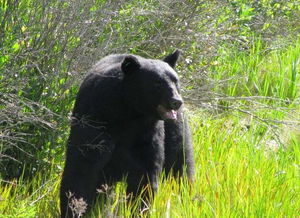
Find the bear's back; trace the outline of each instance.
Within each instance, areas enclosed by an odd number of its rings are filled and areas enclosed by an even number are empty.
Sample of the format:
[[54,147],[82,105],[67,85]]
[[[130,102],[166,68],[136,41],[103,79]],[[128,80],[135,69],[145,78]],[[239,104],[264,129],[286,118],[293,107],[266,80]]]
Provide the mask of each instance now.
[[117,76],[117,77],[121,76],[121,68],[120,70],[122,60],[124,59],[125,55],[119,54],[113,54],[115,55],[110,55],[103,58],[94,65],[91,69],[89,73],[94,73],[99,74],[105,76]]
[[[124,76],[121,70],[121,64],[123,59],[125,55],[114,54],[105,57],[99,61],[91,68],[83,82],[77,95],[76,101],[74,106],[73,115],[74,116],[92,115],[94,117],[96,113],[104,117],[111,117],[112,112],[119,108],[120,99],[121,95],[120,84]],[[117,115],[117,112],[113,113]]]

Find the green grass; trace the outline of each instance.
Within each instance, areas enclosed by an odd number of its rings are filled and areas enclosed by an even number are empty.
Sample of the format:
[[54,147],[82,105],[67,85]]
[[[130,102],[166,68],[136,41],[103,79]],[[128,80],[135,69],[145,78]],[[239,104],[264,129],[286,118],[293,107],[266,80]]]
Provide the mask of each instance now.
[[[160,188],[150,209],[139,213],[138,207],[141,202],[139,199],[133,202],[126,200],[125,191],[125,184],[120,183],[106,193],[107,201],[100,199],[92,212],[94,217],[104,217],[113,216],[130,217],[139,215],[143,217],[264,217],[297,217],[300,213],[300,134],[289,126],[277,125],[276,136],[271,127],[264,122],[260,122],[251,114],[240,114],[236,111],[230,111],[217,116],[196,109],[190,111],[190,119],[193,131],[196,165],[196,181],[191,186],[186,179],[177,180],[173,178],[161,179]],[[217,65],[212,66],[217,73],[214,79],[219,80],[236,76],[244,79],[231,80],[222,91],[230,96],[267,96],[290,100],[288,105],[296,110],[293,115],[300,111],[296,101],[299,97],[299,71],[300,49],[298,40],[296,44],[285,49],[263,53],[259,40],[249,53],[234,51],[230,53],[224,49],[220,53],[225,52]],[[57,217],[59,213],[59,187],[63,163],[62,159],[54,158],[51,168],[38,172],[34,178],[29,181],[21,178],[17,181],[0,181],[0,217]],[[254,111],[255,115],[261,118],[283,120],[291,120],[291,114],[276,109],[277,106],[285,105],[280,102],[265,100],[264,105],[275,106],[274,110],[270,108]]]
[[[267,16],[267,20],[263,28],[269,28],[270,21],[283,13],[292,20],[292,10],[299,11],[299,6],[296,2],[285,4],[267,0],[260,2],[259,8],[253,8],[254,2],[238,0],[230,2],[232,6],[214,18],[221,21],[230,20],[225,36],[235,29],[239,45],[226,45],[227,40],[218,46],[218,50],[210,63],[202,56],[206,50],[214,50],[214,45],[202,45],[201,34],[210,36],[210,31],[223,35],[212,26],[206,27],[205,17],[203,24],[195,15],[195,27],[200,24],[199,30],[192,31],[183,18],[177,33],[186,31],[192,35],[197,32],[201,32],[199,40],[191,43],[184,34],[179,44],[168,33],[169,42],[151,41],[156,32],[163,33],[170,27],[171,17],[166,17],[166,22],[150,13],[150,18],[158,18],[148,23],[148,13],[157,9],[157,1],[131,1],[120,8],[116,7],[111,20],[104,29],[99,39],[88,38],[88,43],[78,35],[75,26],[90,20],[90,16],[83,16],[82,21],[75,19],[70,27],[60,29],[60,22],[67,18],[63,16],[56,27],[52,20],[52,8],[44,17],[45,8],[36,1],[23,1],[19,4],[11,4],[10,11],[6,11],[10,2],[5,0],[0,8],[1,15],[7,12],[13,16],[3,22],[6,37],[3,44],[3,54],[0,58],[0,64],[4,72],[19,72],[18,77],[24,77],[24,81],[10,76],[3,89],[10,93],[6,85],[21,84],[20,88],[16,86],[19,95],[41,103],[47,108],[58,114],[66,116],[72,105],[77,88],[68,84],[66,73],[68,64],[73,62],[73,47],[76,55],[79,44],[93,47],[103,42],[107,51],[114,51],[122,45],[121,49],[139,52],[150,51],[153,55],[175,45],[186,49],[183,56],[198,61],[187,64],[190,76],[188,87],[193,90],[193,82],[198,85],[198,69],[203,67],[203,73],[215,82],[214,92],[222,94],[217,103],[220,108],[228,108],[221,114],[213,114],[195,109],[190,111],[196,162],[196,181],[191,185],[186,179],[162,178],[158,192],[150,209],[142,212],[138,210],[141,200],[132,201],[126,200],[124,183],[119,183],[105,193],[108,199],[99,198],[92,211],[93,217],[167,217],[300,217],[300,134],[299,130],[300,118],[299,96],[300,79],[300,37],[293,34],[294,43],[284,42],[283,48],[276,48],[278,38],[270,36],[273,41],[268,43],[263,34],[258,38],[259,30],[252,31],[249,22],[255,14]],[[0,180],[0,217],[59,217],[59,186],[64,162],[62,148],[66,143],[66,123],[60,123],[55,131],[42,128],[30,133],[34,136],[31,142],[41,150],[34,150],[36,161],[48,163],[40,166],[52,166],[46,169],[25,167],[27,174],[33,175],[11,181]],[[91,8],[91,13],[96,13],[104,1],[96,1],[97,5]],[[36,74],[40,75],[39,64],[46,77],[36,82]],[[203,4],[203,12],[213,9],[214,4]],[[38,20],[31,25],[27,22],[29,14]],[[117,36],[106,45],[106,40],[112,36],[112,29]],[[284,120],[293,123],[293,127],[279,123]],[[51,20],[41,22],[41,16]],[[14,67],[10,68],[11,62],[15,58]],[[243,39],[248,43],[241,43],[238,38]],[[54,6],[62,3],[51,1]],[[83,71],[80,64],[76,71]],[[58,42],[51,47],[50,41]],[[37,65],[30,68],[31,61]],[[23,87],[28,78],[30,83]],[[37,54],[28,55],[31,50]],[[49,52],[49,59],[43,54]],[[41,32],[47,33],[43,39]],[[51,32],[51,28],[60,30]],[[75,13],[81,18],[81,13]],[[62,73],[56,75],[56,70]],[[0,79],[6,78],[0,74]],[[36,61],[37,56],[42,60]],[[150,41],[144,45],[143,41]],[[28,109],[25,103],[24,110]],[[7,172],[14,174],[13,170]],[[244,45],[249,47],[240,48]]]
[[[264,122],[260,122],[251,114],[240,114],[236,111],[230,111],[217,116],[196,109],[190,111],[191,123],[193,131],[196,165],[196,181],[191,186],[186,179],[177,180],[173,178],[161,179],[160,188],[150,209],[140,213],[137,208],[142,201],[138,200],[133,202],[126,200],[125,191],[125,186],[122,182],[106,193],[108,200],[99,199],[97,205],[91,213],[96,217],[104,217],[113,216],[130,217],[138,215],[143,217],[297,217],[300,213],[300,137],[298,132],[288,126],[278,125],[275,135],[271,127]],[[296,101],[299,97],[299,70],[300,50],[299,39],[296,44],[285,49],[263,53],[259,40],[249,53],[221,50],[228,55],[220,56],[218,65],[212,66],[216,72],[215,79],[219,80],[236,76],[244,79],[231,80],[222,91],[230,96],[267,96],[290,100],[287,105],[296,109],[293,115],[300,111]],[[59,213],[59,187],[63,163],[62,159],[54,158],[51,168],[38,172],[34,178],[29,181],[21,178],[17,181],[0,181],[0,217],[57,217]],[[275,107],[285,105],[280,102],[265,100],[264,104],[276,109],[252,110],[256,116],[268,119],[291,120],[291,113],[284,113]]]
[[[204,118],[205,114],[199,113],[192,117],[196,164],[196,181],[190,187],[185,179],[178,181],[171,178],[162,181],[152,207],[149,211],[145,212],[143,216],[158,217],[268,217],[295,217],[300,214],[300,142],[299,137],[290,137],[284,147],[280,146],[274,149],[267,146],[273,136],[267,134],[261,135],[262,124],[251,122],[247,124],[251,128],[245,128],[245,124],[236,116],[214,118],[210,117]],[[59,199],[58,195],[60,174],[55,170],[51,170],[46,174],[38,174],[32,181],[28,182],[21,180],[12,184],[1,183],[0,193],[2,201],[0,205],[0,213],[2,217],[52,217],[58,215]],[[124,184],[119,184],[113,192],[108,192],[109,199],[106,205],[101,200],[98,207],[93,210],[95,215],[106,217],[102,214],[118,215],[128,217],[132,217],[132,211],[136,211],[136,204],[125,201],[124,190]]]
[[300,38],[287,48],[273,50],[264,46],[261,41],[256,39],[249,50],[243,51],[235,50],[231,48],[221,47],[219,52],[220,54],[217,59],[212,64],[211,70],[214,72],[213,77],[218,81],[224,79],[233,78],[223,87],[221,87],[222,92],[230,96],[267,96],[292,101],[299,96],[297,85],[299,82],[300,60]]

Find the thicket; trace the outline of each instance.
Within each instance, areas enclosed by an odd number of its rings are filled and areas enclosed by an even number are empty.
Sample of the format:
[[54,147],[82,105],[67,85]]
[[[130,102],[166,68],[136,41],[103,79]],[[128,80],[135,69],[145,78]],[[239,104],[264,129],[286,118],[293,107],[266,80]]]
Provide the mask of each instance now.
[[[99,59],[107,54],[128,52],[145,56],[158,58],[177,48],[183,50],[183,57],[178,68],[179,73],[182,78],[186,102],[192,106],[199,106],[212,112],[217,113],[235,110],[252,115],[262,122],[272,125],[285,122],[276,115],[276,119],[270,120],[256,113],[257,109],[283,111],[282,117],[291,111],[293,107],[299,103],[298,85],[299,69],[299,57],[291,55],[286,61],[293,60],[288,69],[280,69],[280,64],[283,60],[271,52],[282,48],[283,58],[285,48],[299,46],[300,20],[300,3],[296,0],[270,0],[258,1],[254,0],[216,1],[164,0],[141,1],[85,0],[58,1],[52,0],[1,0],[0,5],[0,176],[5,180],[21,176],[34,176],[36,171],[41,171],[62,160],[68,129],[70,113],[79,84],[87,69]],[[264,67],[260,63],[261,58],[269,58],[278,62],[271,74],[264,73]],[[294,118],[287,118],[299,125],[298,112],[293,111]],[[250,59],[253,62],[251,66],[243,64]]]

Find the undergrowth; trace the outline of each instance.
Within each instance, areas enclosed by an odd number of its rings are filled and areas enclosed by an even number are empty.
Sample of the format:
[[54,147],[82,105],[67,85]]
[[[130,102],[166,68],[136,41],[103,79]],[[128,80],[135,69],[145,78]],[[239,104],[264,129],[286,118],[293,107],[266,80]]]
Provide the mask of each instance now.
[[84,72],[97,58],[112,52],[130,52],[152,57],[175,47],[184,49],[183,59],[177,68],[183,84],[183,94],[189,109],[188,113],[193,132],[196,166],[196,179],[192,185],[185,179],[165,178],[162,174],[159,190],[149,208],[139,212],[140,199],[130,200],[125,194],[126,184],[121,182],[112,187],[98,187],[102,195],[91,212],[94,217],[289,217],[298,217],[300,213],[300,115],[299,75],[300,69],[300,49],[299,28],[299,3],[295,1],[244,1],[174,1],[143,1],[123,1],[119,3],[111,1],[73,1],[69,2],[51,1],[4,1],[0,8],[1,28],[6,31],[0,32],[1,55],[0,60],[0,138],[0,217],[59,217],[59,189],[64,160],[64,148],[68,134],[68,118],[78,87],[78,83]]
[[[142,217],[279,217],[296,217],[300,212],[300,194],[299,182],[300,176],[299,172],[300,166],[300,141],[296,134],[291,134],[284,145],[270,146],[269,142],[273,140],[272,134],[261,134],[262,125],[254,121],[241,122],[240,117],[231,115],[216,117],[200,112],[191,115],[196,164],[196,180],[191,186],[186,179],[178,180],[172,178],[162,179],[159,190],[150,209],[140,213],[137,208],[140,200],[133,202],[126,200],[125,191],[125,184],[121,183],[109,190],[104,190],[108,199],[105,203],[100,199],[93,211],[94,217],[132,217],[138,214]],[[1,182],[0,193],[1,197],[0,212],[2,217],[56,217],[59,213],[59,191],[60,173],[56,170],[50,170],[45,174],[38,174],[32,181],[28,182],[21,179],[10,183]],[[53,162],[53,169],[57,166]]]

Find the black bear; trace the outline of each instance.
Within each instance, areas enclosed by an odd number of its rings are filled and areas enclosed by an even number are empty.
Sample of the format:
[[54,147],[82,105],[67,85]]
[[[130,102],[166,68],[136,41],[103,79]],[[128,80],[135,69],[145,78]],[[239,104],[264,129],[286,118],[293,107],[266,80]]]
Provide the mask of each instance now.
[[183,113],[183,102],[180,93],[178,74],[173,70],[181,52],[177,50],[162,60],[148,59],[135,55],[125,54],[108,56],[99,61],[91,70],[83,82],[78,93],[72,114],[71,129],[66,154],[66,160],[60,189],[61,217],[76,217],[69,204],[72,199],[81,199],[90,207],[96,195],[96,189],[105,184],[110,185],[125,178],[128,192],[135,194],[149,183],[154,193],[158,187],[158,178],[163,169],[167,175],[172,171],[172,175],[182,175],[186,172],[190,180],[193,180],[194,170],[194,160],[191,136],[188,124]]

